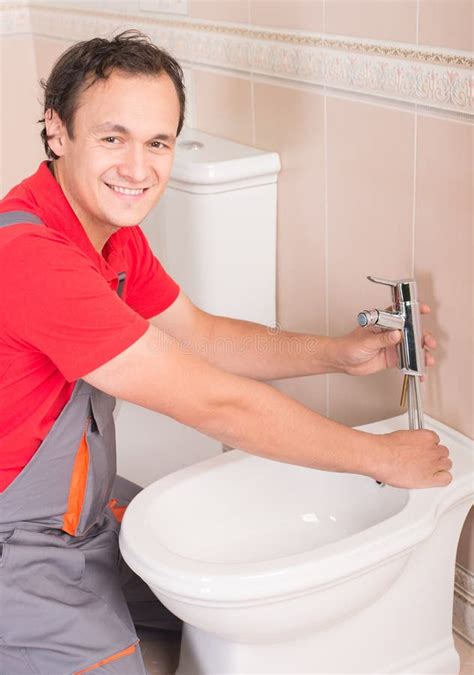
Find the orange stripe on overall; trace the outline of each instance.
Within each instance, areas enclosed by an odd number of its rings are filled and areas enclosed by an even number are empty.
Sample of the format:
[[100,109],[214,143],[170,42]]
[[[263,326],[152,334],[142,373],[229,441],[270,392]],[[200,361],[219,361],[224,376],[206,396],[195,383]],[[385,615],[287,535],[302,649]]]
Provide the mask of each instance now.
[[[89,449],[86,432],[84,431],[75,459],[71,478],[66,512],[64,516],[63,525],[63,530],[72,536],[75,536],[80,519],[86,491],[89,465]],[[87,426],[90,423],[88,419]]]
[[135,652],[136,650],[137,643],[136,643],[125,649],[90,666],[85,669],[75,672],[74,675],[82,675],[97,668],[101,666],[117,660],[121,658],[129,655]]

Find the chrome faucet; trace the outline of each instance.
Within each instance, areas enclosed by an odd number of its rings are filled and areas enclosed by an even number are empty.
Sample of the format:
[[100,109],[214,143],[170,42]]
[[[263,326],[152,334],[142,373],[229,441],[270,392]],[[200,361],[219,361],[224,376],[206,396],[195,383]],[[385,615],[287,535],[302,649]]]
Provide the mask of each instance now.
[[385,330],[400,330],[403,337],[397,346],[399,367],[405,376],[403,385],[401,405],[404,406],[408,396],[409,429],[422,429],[424,424],[423,419],[423,409],[420,384],[420,378],[424,373],[424,355],[422,341],[421,323],[416,281],[412,279],[405,279],[394,281],[384,280],[368,276],[369,280],[375,283],[391,286],[392,296],[392,306],[391,311],[384,311],[376,309],[361,312],[358,316],[358,322],[361,327],[376,325]]

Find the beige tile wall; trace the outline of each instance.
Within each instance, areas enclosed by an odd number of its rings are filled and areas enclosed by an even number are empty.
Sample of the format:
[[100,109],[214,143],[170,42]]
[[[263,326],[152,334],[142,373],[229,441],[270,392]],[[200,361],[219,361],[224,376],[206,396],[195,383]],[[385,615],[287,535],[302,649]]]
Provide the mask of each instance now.
[[293,30],[297,29],[306,31],[323,32],[324,28],[324,4],[323,0],[314,0],[310,3],[306,0],[293,0],[291,3],[286,0],[249,0],[249,23],[253,25]]
[[208,20],[232,22],[286,29],[320,32],[364,38],[428,45],[463,50],[473,50],[473,18],[474,6],[471,0],[188,0],[191,16]]
[[248,0],[225,0],[224,2],[213,0],[192,0],[188,1],[189,13],[193,18],[200,18],[208,20],[232,22],[237,23],[247,23],[249,18],[248,9]]
[[426,326],[440,334],[439,365],[425,388],[427,406],[434,417],[449,419],[449,424],[474,438],[472,378],[474,368],[472,329],[473,307],[473,163],[473,126],[466,123],[419,115],[416,152],[417,162],[415,250],[415,272],[420,281],[424,296],[433,308],[433,315],[426,320]]
[[[308,333],[324,334],[326,323],[326,299],[325,288],[326,268],[325,237],[325,165],[324,142],[324,97],[319,94],[295,88],[287,88],[270,84],[254,83],[255,143],[258,147],[275,149],[280,155],[282,166],[279,182],[278,202],[277,317],[283,328]],[[278,388],[323,414],[327,414],[326,377],[308,377],[301,379],[284,380],[276,384]]]
[[40,161],[46,158],[40,137],[41,125],[36,122],[42,117],[42,91],[39,81],[48,75],[55,60],[72,43],[59,40],[38,38],[34,40],[26,36],[19,37],[5,37],[0,40],[0,138],[1,144],[0,163],[0,195],[3,196],[10,188],[28,175],[34,173]]
[[[413,164],[414,114],[368,103],[327,97],[327,161],[328,273],[329,335],[341,335],[355,328],[358,311],[375,307],[384,307],[390,304],[391,295],[387,287],[372,284],[366,278],[368,274],[386,279],[412,276]],[[332,377],[330,381],[329,406],[330,416],[351,426],[401,412],[398,406],[399,373],[385,373],[371,378]]]
[[0,195],[2,195],[12,186],[35,171],[38,164],[42,157],[42,147],[39,134],[40,127],[37,123],[40,111],[37,101],[39,90],[37,83],[36,68],[33,41],[26,37],[6,37],[0,40],[0,140]]
[[470,51],[473,49],[474,23],[474,3],[470,0],[420,0],[419,17],[419,40],[420,44]]
[[[195,89],[195,113],[200,121],[197,125],[201,130],[218,136],[228,137],[241,143],[253,145],[252,85],[249,79],[245,77],[240,78],[223,75],[217,75],[196,69],[193,73],[193,82]],[[215,111],[226,111],[219,115]],[[233,111],[230,116],[227,111]],[[212,90],[212,96],[208,95]]]
[[[326,32],[335,34],[392,41],[416,43],[416,28],[417,0],[326,0]],[[306,6],[309,11],[311,2]]]

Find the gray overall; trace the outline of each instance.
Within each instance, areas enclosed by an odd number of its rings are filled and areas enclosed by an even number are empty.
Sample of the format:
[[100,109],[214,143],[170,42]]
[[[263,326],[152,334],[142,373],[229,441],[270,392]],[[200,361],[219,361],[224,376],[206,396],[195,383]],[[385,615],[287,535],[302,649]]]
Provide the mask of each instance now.
[[[141,488],[116,476],[116,458],[113,413],[115,399],[80,380],[76,385],[70,399],[34,456],[12,483],[0,495],[0,675],[69,675],[89,672],[119,675],[146,675],[132,616],[137,624],[177,630],[181,623],[161,605],[145,585],[130,571],[121,558],[118,546],[119,521],[117,516]],[[0,213],[0,226],[29,222],[42,224],[34,214],[22,212]]]

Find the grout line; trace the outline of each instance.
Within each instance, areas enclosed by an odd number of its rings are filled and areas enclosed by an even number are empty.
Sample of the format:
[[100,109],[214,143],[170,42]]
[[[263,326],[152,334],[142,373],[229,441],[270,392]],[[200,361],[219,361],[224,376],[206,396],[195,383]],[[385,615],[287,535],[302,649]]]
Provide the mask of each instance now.
[[187,109],[185,113],[185,125],[191,128],[197,128],[196,109],[195,82],[194,84],[195,76],[193,68],[186,68],[185,71],[189,76],[187,82],[185,79],[186,95],[186,107]]
[[181,65],[185,64],[188,67],[192,67],[197,70],[201,71],[208,72],[249,81],[258,74],[250,70],[245,71],[232,68],[229,68],[213,64],[202,63],[196,60],[181,58],[178,60]]
[[420,4],[421,0],[417,0],[416,13],[416,44],[418,47],[419,43],[419,22],[420,8]]
[[192,97],[193,113],[195,128],[199,128],[198,106],[197,101],[197,86],[195,70],[191,63],[192,81]]
[[[252,71],[250,71],[251,103],[251,113],[252,135],[252,145],[256,148],[256,127],[255,96],[255,84],[254,75]],[[252,14],[251,5],[251,0],[247,0],[247,23],[250,28],[251,24],[251,18]]]
[[[325,213],[324,217],[325,225],[325,312],[326,334],[329,337],[329,227],[328,216],[329,212],[328,205],[328,136],[327,113],[327,97],[325,93],[324,98],[324,123],[323,127],[324,131],[324,172],[325,176],[324,187]],[[329,375],[326,375],[326,390],[325,394],[326,398],[326,416],[329,417],[330,413],[330,384]]]
[[255,92],[254,88],[255,84],[253,74],[251,74],[250,84],[251,90],[250,89],[251,97],[251,113],[252,135],[252,145],[256,148],[256,122],[255,99]]
[[412,278],[415,278],[415,247],[416,225],[416,200],[417,192],[416,194],[417,182],[417,131],[418,115],[415,109],[414,120],[414,147],[413,170],[413,194],[412,217]]

